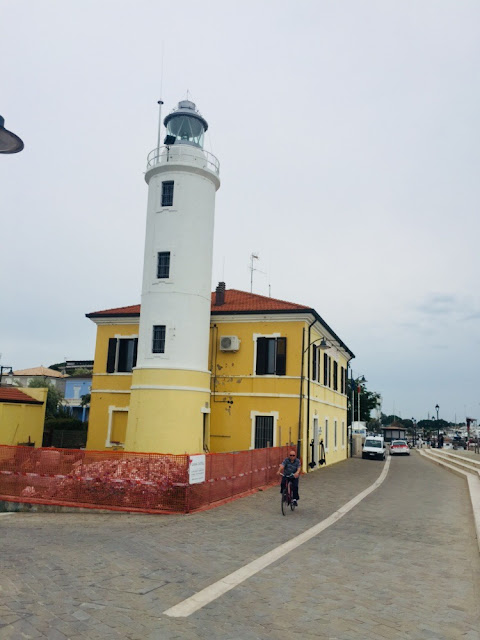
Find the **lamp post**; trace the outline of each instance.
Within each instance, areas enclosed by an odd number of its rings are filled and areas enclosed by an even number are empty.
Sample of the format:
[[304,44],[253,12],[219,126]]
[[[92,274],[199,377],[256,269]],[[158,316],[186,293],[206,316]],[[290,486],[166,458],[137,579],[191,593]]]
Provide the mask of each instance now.
[[359,378],[357,388],[357,394],[358,414],[358,422],[360,422],[361,413],[360,410],[360,399],[361,385],[366,383],[367,381],[363,375]]
[[440,408],[438,404],[436,404],[435,408],[436,412],[437,430],[437,448],[440,448],[439,431],[439,426],[438,422],[439,418],[439,408]]
[[8,371],[7,375],[13,376],[13,370],[11,366],[0,366],[0,387],[1,387],[4,370],[5,371],[9,370]]
[[11,154],[19,152],[23,150],[24,144],[22,140],[15,134],[4,128],[5,119],[0,115],[0,153],[5,154]]
[[412,417],[413,431],[413,446],[416,447],[416,443],[417,439],[416,435],[416,422],[415,418]]
[[[307,375],[307,431],[306,435],[307,451],[307,460],[308,458],[308,449],[310,433],[310,395],[311,373],[311,364],[310,349],[315,343],[320,342],[317,348],[324,350],[328,350],[330,347],[324,337],[318,338],[311,341],[310,337],[311,333],[311,328],[315,321],[308,327],[308,339],[307,347],[303,349],[302,360],[305,353],[308,352]],[[315,462],[312,458],[311,464],[311,468],[313,468]],[[317,361],[318,370],[320,371],[320,366]],[[297,450],[297,456],[300,457],[300,456]],[[302,374],[303,372],[303,363],[302,365]],[[300,397],[300,402],[303,400]]]

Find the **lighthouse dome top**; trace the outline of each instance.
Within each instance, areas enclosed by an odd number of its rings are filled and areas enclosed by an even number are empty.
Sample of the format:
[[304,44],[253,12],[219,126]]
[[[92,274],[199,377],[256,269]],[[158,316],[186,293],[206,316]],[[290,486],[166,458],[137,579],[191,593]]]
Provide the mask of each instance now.
[[204,134],[208,128],[208,123],[201,115],[196,108],[196,104],[189,100],[183,100],[178,103],[178,107],[165,117],[164,124],[167,131],[166,144],[188,144],[203,148],[203,142]]

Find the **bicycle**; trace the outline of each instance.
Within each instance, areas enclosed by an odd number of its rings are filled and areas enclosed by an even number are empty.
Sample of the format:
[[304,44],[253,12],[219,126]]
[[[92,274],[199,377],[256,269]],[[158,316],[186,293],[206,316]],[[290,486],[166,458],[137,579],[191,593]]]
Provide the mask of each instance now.
[[291,479],[294,479],[294,474],[284,475],[286,474],[279,474],[287,478],[287,481],[281,495],[281,507],[282,515],[286,516],[286,511],[290,505],[290,507],[293,512],[296,506],[296,502],[293,498],[292,493],[292,484]]

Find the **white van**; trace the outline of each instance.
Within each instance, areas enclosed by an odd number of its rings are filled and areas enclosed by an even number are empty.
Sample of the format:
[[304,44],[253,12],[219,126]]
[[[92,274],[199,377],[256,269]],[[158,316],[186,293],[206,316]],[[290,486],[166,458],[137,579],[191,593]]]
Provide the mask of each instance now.
[[385,460],[385,449],[384,438],[381,436],[367,436],[364,443],[362,451],[362,459],[370,458],[374,458],[378,459]]

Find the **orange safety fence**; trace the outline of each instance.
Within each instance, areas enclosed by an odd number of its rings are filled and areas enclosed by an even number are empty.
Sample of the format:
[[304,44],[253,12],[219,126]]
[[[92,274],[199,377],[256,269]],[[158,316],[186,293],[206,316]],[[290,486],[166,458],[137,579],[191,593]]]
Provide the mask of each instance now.
[[17,502],[153,513],[186,513],[278,481],[277,468],[286,456],[289,447],[267,448],[231,453],[205,454],[205,481],[197,484],[189,484],[189,456],[117,451],[110,452],[0,445],[0,500]]

